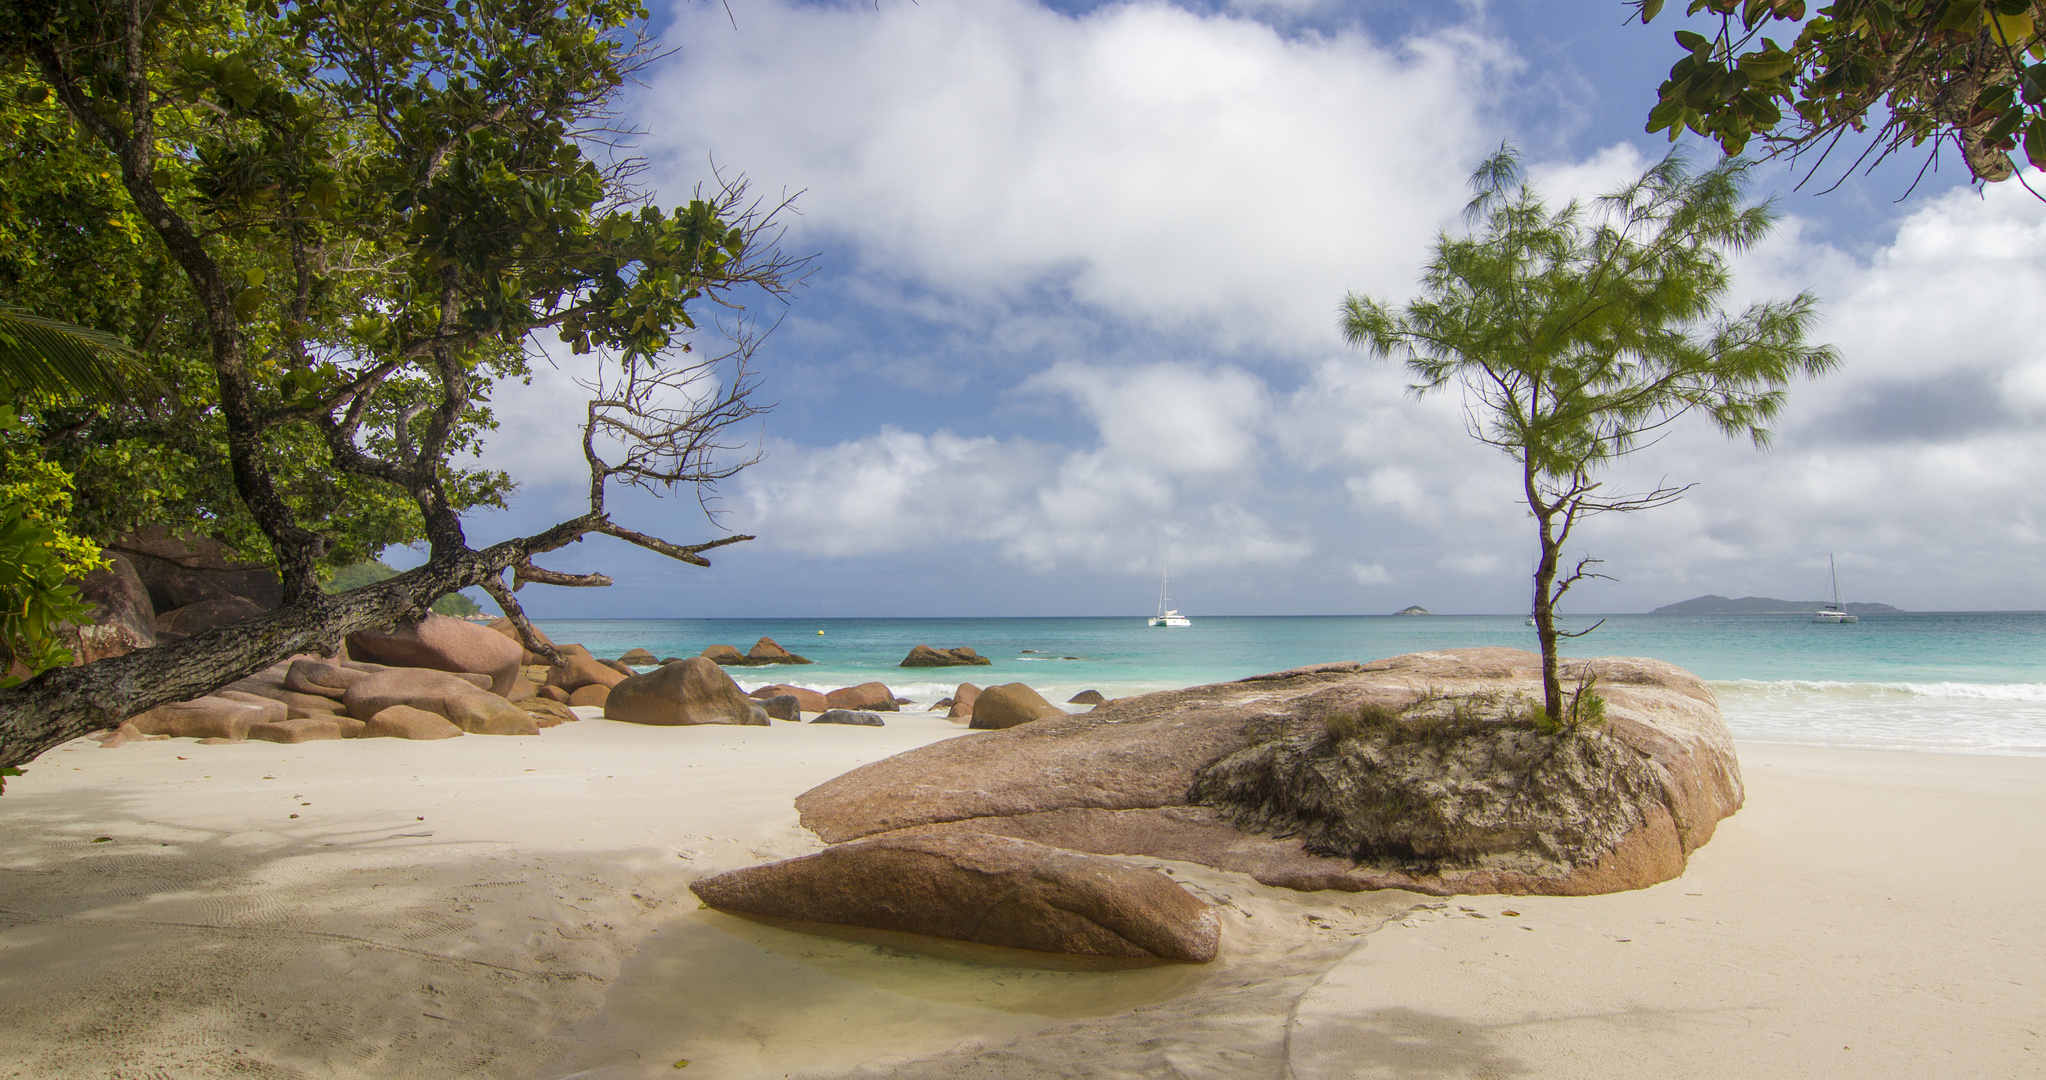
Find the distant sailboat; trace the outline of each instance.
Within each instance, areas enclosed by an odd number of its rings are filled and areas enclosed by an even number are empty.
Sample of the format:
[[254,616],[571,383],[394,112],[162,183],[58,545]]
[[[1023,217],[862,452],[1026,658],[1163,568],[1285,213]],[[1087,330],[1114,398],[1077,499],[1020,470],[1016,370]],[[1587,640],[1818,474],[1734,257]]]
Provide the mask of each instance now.
[[1812,621],[1816,623],[1846,624],[1858,623],[1858,617],[1846,612],[1840,601],[1837,580],[1837,571],[1833,556],[1829,553],[1829,570],[1832,587],[1832,598],[1830,603],[1815,614]]
[[1169,566],[1161,569],[1161,587],[1157,615],[1148,620],[1148,625],[1152,627],[1190,627],[1190,620],[1182,615],[1176,610],[1168,608]]

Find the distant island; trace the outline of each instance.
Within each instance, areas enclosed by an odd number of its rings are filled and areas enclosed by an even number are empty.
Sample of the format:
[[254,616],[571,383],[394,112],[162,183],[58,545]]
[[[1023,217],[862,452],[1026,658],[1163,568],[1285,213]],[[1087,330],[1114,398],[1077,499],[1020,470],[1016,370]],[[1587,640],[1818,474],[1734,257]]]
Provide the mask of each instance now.
[[1393,614],[1400,616],[1423,616],[1432,615],[1433,613],[1418,605],[1412,605]]
[[[1734,599],[1716,595],[1706,595],[1653,609],[1652,614],[1803,614],[1816,612],[1830,606],[1824,600],[1794,601],[1752,596]],[[1843,609],[1852,614],[1900,613],[1902,609],[1879,603],[1847,603]]]

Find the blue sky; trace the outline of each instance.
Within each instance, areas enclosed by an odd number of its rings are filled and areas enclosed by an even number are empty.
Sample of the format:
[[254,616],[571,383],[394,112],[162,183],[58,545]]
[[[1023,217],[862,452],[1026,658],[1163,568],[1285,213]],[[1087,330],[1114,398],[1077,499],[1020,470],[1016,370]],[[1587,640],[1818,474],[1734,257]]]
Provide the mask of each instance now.
[[[1670,15],[1642,29],[1618,2],[1042,4],[1019,0],[687,3],[658,13],[666,59],[633,92],[631,108],[661,201],[682,202],[715,164],[769,195],[800,192],[783,244],[818,267],[792,304],[757,308],[782,324],[758,355],[771,411],[752,433],[765,459],[721,487],[722,528],[759,535],[697,570],[595,537],[545,564],[614,574],[610,590],[527,589],[521,597],[538,617],[1111,615],[1147,612],[1169,552],[1178,607],[1199,614],[1376,614],[1418,603],[1441,613],[1525,610],[1534,543],[1509,460],[1469,441],[1454,395],[1413,402],[1396,367],[1345,347],[1333,313],[1347,291],[1406,297],[1438,229],[1455,226],[1470,167],[1504,139],[1523,149],[1535,179],[1557,196],[1606,191],[1668,148],[1640,130],[1655,87],[1676,56]],[[1825,382],[1798,386],[1767,454],[1691,425],[1613,471],[1615,485],[1698,484],[1675,508],[1592,522],[1575,546],[1617,577],[1573,596],[1573,611],[1638,611],[1705,593],[1818,597],[1833,552],[1847,597],[1921,609],[2046,609],[2040,542],[2046,367],[2035,314],[2046,278],[2046,209],[2014,184],[1976,193],[1952,160],[1900,202],[1922,162],[1913,159],[1821,195],[1782,165],[1760,169],[1756,195],[1777,197],[1784,225],[1741,264],[1739,300],[1814,290],[1846,365]],[[482,456],[522,480],[513,510],[473,520],[477,540],[533,529],[577,508],[577,365],[564,361],[496,397],[502,427]],[[627,525],[685,542],[721,534],[687,498],[615,502]]]

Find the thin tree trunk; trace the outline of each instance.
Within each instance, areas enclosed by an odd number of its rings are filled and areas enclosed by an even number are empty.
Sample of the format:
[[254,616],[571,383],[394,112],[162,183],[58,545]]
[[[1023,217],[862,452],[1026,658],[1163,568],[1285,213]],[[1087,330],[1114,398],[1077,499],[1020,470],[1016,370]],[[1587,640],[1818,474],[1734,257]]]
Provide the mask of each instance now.
[[1555,534],[1554,517],[1560,507],[1541,498],[1533,467],[1525,466],[1525,491],[1530,508],[1538,523],[1540,554],[1534,577],[1533,611],[1542,658],[1542,673],[1545,710],[1551,724],[1560,724],[1562,716],[1562,694],[1558,669],[1557,634],[1555,623],[1553,586],[1557,573],[1562,540]]

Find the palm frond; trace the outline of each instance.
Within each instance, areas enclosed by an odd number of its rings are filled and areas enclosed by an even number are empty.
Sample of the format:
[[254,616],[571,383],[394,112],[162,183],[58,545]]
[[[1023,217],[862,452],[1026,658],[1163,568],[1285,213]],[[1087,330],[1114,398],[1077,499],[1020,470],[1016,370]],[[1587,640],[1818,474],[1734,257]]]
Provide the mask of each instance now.
[[0,304],[0,393],[36,392],[90,399],[125,398],[133,382],[145,378],[141,358],[126,342],[110,334],[38,316]]

